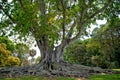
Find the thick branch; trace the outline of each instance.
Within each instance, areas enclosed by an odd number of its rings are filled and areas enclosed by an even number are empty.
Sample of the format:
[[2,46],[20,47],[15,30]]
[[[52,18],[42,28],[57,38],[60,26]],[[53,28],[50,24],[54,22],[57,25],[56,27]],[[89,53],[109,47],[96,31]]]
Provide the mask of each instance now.
[[81,27],[82,28],[80,28],[78,33],[75,35],[77,36],[75,36],[71,39],[70,39],[69,43],[70,43],[78,38],[80,38],[78,37],[82,34],[83,26],[82,24]]
[[76,21],[74,20],[73,24],[72,24],[68,33],[67,34],[67,39],[70,39],[72,36],[74,29],[76,25]]
[[62,26],[63,32],[63,40],[65,37],[65,31],[66,19],[66,6],[64,0],[61,1],[63,13],[63,22]]
[[[85,13],[86,9],[85,11],[86,8],[84,7],[86,7],[85,2],[84,0],[83,4],[84,3],[81,7],[82,10],[80,14],[82,15],[78,16],[80,18],[78,19],[77,17],[76,22],[74,20],[74,24],[72,26],[75,27],[76,23],[78,24],[79,30],[75,37],[74,36],[71,40],[70,37],[69,39],[69,43],[76,39],[81,35],[83,28],[83,24],[82,23]],[[72,35],[72,33],[70,34],[70,32],[69,32],[68,36],[69,34],[70,36],[69,37],[73,36]],[[72,30],[74,29],[71,27],[70,31]],[[77,21],[77,20],[78,20],[79,21]]]
[[40,0],[40,10],[43,15],[45,15],[46,11],[45,7],[45,3],[44,0]]
[[84,1],[82,6],[81,7],[82,10],[80,14],[81,14],[79,19],[80,23],[81,23],[84,17],[86,9],[85,11],[86,4],[85,6],[85,1],[83,0]]
[[[71,27],[67,35],[67,38],[65,42],[68,44],[70,43],[75,39],[79,37],[82,32],[83,23],[82,25],[82,23],[85,13],[86,10],[85,9],[86,5],[85,5],[85,1],[83,2],[84,4],[81,6],[82,10],[80,14],[82,15],[78,16],[78,17],[75,22],[75,19],[74,22]],[[77,23],[79,25],[76,27],[79,27],[79,30],[75,37],[74,36],[71,40],[71,38],[73,34],[74,29],[76,26]]]
[[71,38],[76,24],[75,19],[73,23],[74,24],[72,24],[68,33],[67,34],[65,40],[64,38],[60,45],[59,45],[55,48],[59,48],[60,46],[61,50],[62,50],[69,45],[70,41],[70,37]]

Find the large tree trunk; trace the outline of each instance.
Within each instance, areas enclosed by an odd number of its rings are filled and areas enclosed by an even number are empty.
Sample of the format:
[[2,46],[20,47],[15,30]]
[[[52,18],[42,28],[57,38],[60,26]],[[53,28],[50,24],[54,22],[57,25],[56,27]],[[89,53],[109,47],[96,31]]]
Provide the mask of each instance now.
[[55,48],[48,45],[48,43],[45,43],[48,41],[37,41],[37,43],[41,53],[41,59],[39,64],[42,66],[43,65],[44,65],[44,69],[50,70],[54,70],[54,65],[57,63],[61,63],[59,62],[63,61],[63,54],[65,45],[63,44],[60,45],[56,47]]

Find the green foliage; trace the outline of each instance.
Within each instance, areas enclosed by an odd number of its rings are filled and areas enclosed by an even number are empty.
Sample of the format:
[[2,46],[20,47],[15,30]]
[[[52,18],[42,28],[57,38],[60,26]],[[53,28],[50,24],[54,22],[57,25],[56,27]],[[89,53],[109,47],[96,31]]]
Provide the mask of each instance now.
[[17,56],[20,60],[21,61],[20,65],[23,65],[25,61],[25,64],[27,62],[28,64],[27,58],[28,60],[29,52],[30,52],[29,48],[26,44],[20,43],[19,43],[15,45],[14,56]]
[[29,53],[29,47],[25,44],[21,43],[17,43],[19,44],[16,44],[15,49],[15,51],[19,53],[20,54]]
[[36,59],[36,63],[38,64],[40,62],[41,58],[39,55]]
[[99,57],[100,56],[95,55],[97,56],[92,56],[91,60],[92,58],[92,63],[96,65],[97,67],[100,61],[98,60],[100,60]]
[[7,51],[6,44],[2,43],[0,45],[0,66],[19,66],[20,62],[19,58],[11,56],[11,53],[8,49]]
[[100,50],[101,47],[100,42],[97,41],[93,39],[89,39],[89,41],[86,45],[87,51],[89,54],[95,55],[100,54],[101,51]]
[[86,41],[81,41],[77,40],[71,44],[69,44],[71,45],[67,47],[65,51],[64,59],[70,62],[71,63],[75,63],[80,64],[87,65],[91,64],[88,62],[90,62],[89,58],[89,54],[87,54],[86,47],[86,43],[87,39]]
[[11,51],[12,52],[13,52],[15,48],[14,44],[9,38],[4,36],[0,36],[0,43],[5,43],[7,45],[7,49]]
[[[119,59],[117,58],[120,58],[119,54],[120,54],[119,44],[120,40],[120,38],[117,36],[120,36],[119,32],[120,30],[120,19],[118,18],[114,18],[114,19],[103,26],[101,28],[95,29],[92,35],[92,39],[91,40],[88,44],[89,44],[88,47],[91,51],[88,52],[93,54],[94,55],[100,56],[99,57],[99,66],[103,67],[107,66],[105,67],[114,68],[115,68],[120,66]],[[95,45],[93,47],[92,45],[90,49],[90,44],[91,44]],[[99,44],[98,49],[97,46],[95,47],[96,44]],[[95,51],[94,54],[93,53],[93,51]],[[97,48],[97,50],[94,49]]]

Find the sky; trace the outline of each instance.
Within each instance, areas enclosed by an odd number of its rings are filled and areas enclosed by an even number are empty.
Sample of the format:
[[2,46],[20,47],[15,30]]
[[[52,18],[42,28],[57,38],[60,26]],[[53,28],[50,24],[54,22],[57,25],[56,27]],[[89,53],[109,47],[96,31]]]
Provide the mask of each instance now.
[[100,27],[100,25],[102,25],[106,23],[108,21],[104,19],[105,20],[96,20],[96,23],[99,25],[93,25],[92,23],[90,30],[91,32],[95,29],[93,28]]
[[[107,20],[103,19],[104,20],[96,20],[97,25],[90,24],[92,25],[89,26],[91,27],[86,30],[89,34],[89,35],[93,33],[92,32],[96,27],[100,27],[100,25],[106,24]],[[82,40],[90,38],[90,36],[88,37],[89,36],[84,36]]]

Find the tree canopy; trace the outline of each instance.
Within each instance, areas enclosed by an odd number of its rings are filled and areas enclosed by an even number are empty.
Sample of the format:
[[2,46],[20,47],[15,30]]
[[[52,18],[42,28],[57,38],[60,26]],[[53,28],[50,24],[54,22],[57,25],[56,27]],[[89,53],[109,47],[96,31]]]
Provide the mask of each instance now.
[[2,15],[1,20],[1,27],[0,27],[3,33],[4,32],[3,28],[10,27],[12,29],[10,33],[12,36],[13,32],[15,35],[16,31],[21,36],[23,37],[30,33],[31,34],[38,40],[43,38],[44,37],[48,40],[50,45],[53,46],[54,46],[55,43],[59,43],[59,41],[64,41],[64,39],[69,39],[73,40],[74,38],[78,37],[85,32],[85,29],[90,25],[88,24],[95,23],[96,18],[97,19],[101,19],[105,18],[110,21],[111,17],[115,17],[118,16],[119,9],[120,9],[118,0],[103,0],[99,1],[85,0],[73,0],[75,1],[69,0],[45,0],[41,1],[35,0],[36,1],[30,0],[23,0],[25,1],[20,0],[16,1],[17,0],[13,0],[10,2],[2,0],[0,3],[1,11],[0,11]]

